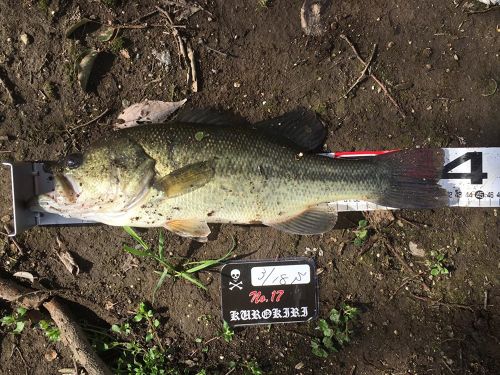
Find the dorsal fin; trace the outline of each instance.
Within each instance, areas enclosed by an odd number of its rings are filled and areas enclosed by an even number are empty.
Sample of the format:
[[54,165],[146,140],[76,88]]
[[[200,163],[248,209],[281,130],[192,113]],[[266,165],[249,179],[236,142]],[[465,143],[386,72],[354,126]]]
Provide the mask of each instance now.
[[232,113],[224,112],[220,112],[210,109],[181,109],[175,119],[176,123],[177,122],[191,123],[209,125],[223,125],[248,124],[248,121],[241,117]]
[[260,131],[282,142],[285,141],[305,152],[318,149],[322,146],[327,134],[327,130],[313,112],[303,108],[299,108],[295,110],[272,119],[262,121],[251,125],[243,118],[237,115],[230,113],[223,113],[208,109],[182,109],[174,121],[179,122],[209,125],[248,125],[255,130]]
[[325,203],[323,203],[318,205],[310,207],[298,214],[286,217],[285,219],[280,221],[264,222],[264,224],[270,226],[279,230],[294,234],[307,235],[320,234],[329,231],[334,227],[337,220],[337,211],[332,207]]
[[300,108],[275,118],[262,121],[252,125],[253,128],[261,130],[277,138],[286,139],[304,151],[312,151],[318,149],[322,146],[327,134],[327,130],[313,112]]

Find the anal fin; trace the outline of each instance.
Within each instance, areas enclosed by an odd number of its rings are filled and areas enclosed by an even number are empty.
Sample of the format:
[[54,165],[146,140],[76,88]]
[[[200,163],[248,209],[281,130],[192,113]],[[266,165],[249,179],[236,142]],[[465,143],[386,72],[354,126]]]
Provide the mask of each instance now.
[[180,236],[185,237],[191,238],[199,242],[207,242],[207,236],[211,233],[210,229],[208,225],[205,221],[194,219],[186,219],[184,220],[174,220],[170,221],[165,224],[165,228],[175,233]]
[[325,203],[323,203],[318,205],[312,206],[301,212],[295,215],[286,217],[286,220],[268,222],[264,222],[264,224],[279,230],[294,234],[307,235],[321,234],[330,231],[335,226],[337,219],[337,211],[332,207]]

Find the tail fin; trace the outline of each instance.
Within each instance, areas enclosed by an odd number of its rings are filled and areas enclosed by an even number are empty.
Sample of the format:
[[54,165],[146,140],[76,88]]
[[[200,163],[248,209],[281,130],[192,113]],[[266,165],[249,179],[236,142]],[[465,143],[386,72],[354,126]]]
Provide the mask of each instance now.
[[444,154],[443,150],[437,149],[415,149],[413,150],[405,150],[378,156],[374,158],[374,162],[380,165],[381,174],[390,180],[387,187],[374,202],[380,205],[396,208],[432,208],[446,206],[448,201],[447,191],[438,184],[443,168]]

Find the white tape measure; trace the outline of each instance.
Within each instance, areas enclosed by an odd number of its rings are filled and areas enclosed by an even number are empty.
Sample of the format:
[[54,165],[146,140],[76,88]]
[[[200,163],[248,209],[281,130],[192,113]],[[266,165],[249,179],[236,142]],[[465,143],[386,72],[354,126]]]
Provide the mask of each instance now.
[[[438,182],[448,192],[449,206],[458,207],[500,207],[500,148],[444,148],[444,161],[442,179]],[[335,202],[329,204],[335,206],[338,211],[362,211],[386,209],[390,208],[359,200],[343,200]],[[328,157],[337,158],[362,157],[373,156],[395,151],[376,151],[342,152],[323,154]]]

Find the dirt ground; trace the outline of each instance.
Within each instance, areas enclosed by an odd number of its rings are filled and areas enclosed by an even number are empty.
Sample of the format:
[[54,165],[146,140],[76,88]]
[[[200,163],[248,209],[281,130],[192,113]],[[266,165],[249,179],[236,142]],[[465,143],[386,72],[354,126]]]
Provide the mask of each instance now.
[[[200,91],[189,92],[173,38],[160,14],[143,20],[154,27],[123,30],[128,57],[96,39],[90,28],[71,39],[64,37],[68,27],[81,17],[92,17],[104,24],[130,24],[159,5],[173,13],[179,8],[153,1],[0,1],[0,110],[1,157],[19,160],[53,160],[80,149],[111,130],[111,124],[125,105],[147,99],[167,100],[188,98],[187,108],[208,107],[233,111],[253,121],[269,118],[300,106],[316,111],[328,128],[327,146],[333,150],[392,149],[406,147],[500,146],[500,92],[492,94],[495,81],[500,83],[500,9],[470,15],[471,6],[483,9],[470,1],[334,1],[322,16],[326,32],[317,38],[304,36],[300,24],[301,1],[271,0],[266,8],[256,0],[199,2],[204,9],[178,24],[195,49]],[[214,338],[203,352],[197,338],[204,342],[219,335],[221,328],[218,270],[199,275],[208,288],[206,292],[185,281],[166,280],[153,306],[161,319],[160,339],[172,347],[171,364],[190,368],[189,372],[228,373],[230,362],[256,361],[264,372],[277,374],[498,374],[500,370],[500,248],[498,210],[492,209],[444,209],[397,212],[391,226],[369,232],[374,244],[363,254],[353,243],[353,229],[361,215],[341,215],[340,228],[321,236],[300,237],[257,226],[215,225],[209,242],[203,245],[166,233],[167,251],[196,260],[218,258],[227,252],[233,236],[238,244],[234,254],[251,259],[312,255],[323,272],[319,276],[321,317],[345,301],[362,310],[348,346],[324,359],[311,354],[311,337],[319,334],[314,323],[240,328],[231,343]],[[154,261],[137,260],[123,251],[123,244],[133,244],[122,228],[91,226],[87,227],[34,228],[16,237],[22,253],[1,237],[0,272],[5,277],[17,271],[30,271],[44,287],[56,290],[70,302],[79,319],[107,329],[111,323],[125,321],[140,301],[149,301],[158,277]],[[56,374],[60,368],[73,367],[71,352],[60,342],[51,345],[39,330],[27,328],[19,337],[0,330],[0,374]],[[372,71],[384,82],[405,113],[405,119],[372,80],[366,80],[347,99],[343,96],[363,68],[340,34],[348,35],[366,60],[377,43]],[[104,51],[92,73],[89,93],[82,91],[71,70],[79,48],[95,47]],[[81,269],[79,276],[69,274],[53,252],[57,234],[72,253]],[[449,274],[431,278],[427,264],[432,250],[444,253]],[[2,173],[1,215],[9,214],[9,178]],[[420,272],[430,291],[389,251],[384,237],[414,272]],[[163,67],[154,55],[168,50],[171,55],[171,66]],[[413,256],[408,249],[410,240],[426,252],[424,258]],[[156,243],[159,229],[140,232],[149,243]],[[59,357],[49,362],[43,355],[54,348]],[[11,312],[11,305],[0,304],[1,316]],[[84,125],[106,110],[106,114],[97,121]]]

